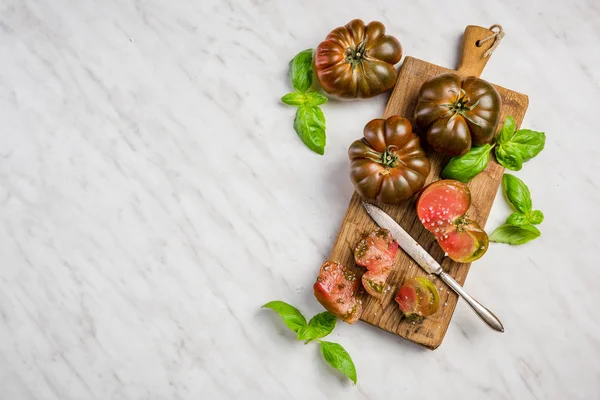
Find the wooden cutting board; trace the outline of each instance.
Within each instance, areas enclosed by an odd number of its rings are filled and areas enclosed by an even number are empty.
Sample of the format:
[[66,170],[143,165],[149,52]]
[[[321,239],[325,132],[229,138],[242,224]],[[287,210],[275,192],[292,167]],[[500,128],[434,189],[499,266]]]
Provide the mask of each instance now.
[[[416,323],[409,322],[403,318],[394,297],[399,287],[410,277],[428,275],[407,254],[399,250],[395,260],[393,270],[388,279],[389,290],[379,299],[370,296],[362,290],[358,294],[364,303],[361,320],[431,349],[437,348],[443,340],[459,297],[453,292],[436,276],[428,276],[440,290],[440,308],[436,314]],[[404,116],[413,121],[413,113],[420,87],[428,78],[447,72],[456,72],[463,76],[480,76],[489,58],[485,58],[484,54],[495,41],[489,40],[480,46],[478,41],[493,34],[491,30],[476,26],[467,26],[463,37],[462,56],[458,70],[454,71],[407,56],[400,69],[397,82],[384,113],[384,118],[394,115]],[[381,206],[391,216],[438,261],[446,271],[463,285],[471,265],[454,262],[446,257],[431,233],[426,230],[416,216],[415,207],[415,197],[397,206]],[[355,191],[348,207],[329,259],[337,261],[361,274],[365,270],[355,265],[352,250],[362,237],[377,227],[361,205],[361,197]],[[468,215],[483,227],[487,219],[500,183],[504,168],[492,159],[486,170],[474,178],[469,184],[472,195],[472,204]],[[528,96],[494,85],[502,97],[502,122],[507,115],[513,115],[518,127],[523,120],[528,104]],[[428,156],[431,162],[431,171],[426,184],[440,179],[440,174],[450,157],[428,150]],[[486,299],[485,288],[467,287],[470,293],[493,311],[496,307]],[[490,330],[489,335],[499,334]],[[442,43],[439,45],[452,45],[452,43]],[[473,313],[472,318],[479,318]]]

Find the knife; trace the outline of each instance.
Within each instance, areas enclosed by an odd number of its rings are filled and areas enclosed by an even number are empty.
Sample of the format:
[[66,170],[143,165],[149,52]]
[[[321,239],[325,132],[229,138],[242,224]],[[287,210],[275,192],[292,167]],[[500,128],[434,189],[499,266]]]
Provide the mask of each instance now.
[[466,292],[459,283],[454,280],[451,276],[442,269],[441,265],[410,236],[401,226],[382,210],[373,204],[363,201],[363,205],[367,212],[376,223],[381,227],[389,230],[399,246],[401,248],[428,273],[437,275],[455,292],[466,301],[471,308],[488,326],[497,331],[504,332],[504,328],[501,322],[495,315]]

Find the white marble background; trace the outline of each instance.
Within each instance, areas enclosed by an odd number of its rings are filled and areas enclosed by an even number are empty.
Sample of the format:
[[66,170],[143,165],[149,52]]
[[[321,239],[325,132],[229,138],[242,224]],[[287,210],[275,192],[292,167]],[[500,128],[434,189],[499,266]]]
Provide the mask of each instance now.
[[[597,318],[600,282],[597,254],[600,224],[598,101],[600,91],[600,5],[597,0],[405,2],[393,1],[311,1],[123,0],[1,0],[0,17],[0,399],[409,399],[597,399],[600,386],[600,323]],[[316,346],[298,343],[274,315],[258,307],[275,298],[293,303],[309,316],[322,310],[310,291],[318,267],[328,255],[353,189],[347,177],[347,149],[367,121],[382,114],[386,96],[357,103],[329,103],[323,107],[328,123],[328,144],[323,158],[308,151],[292,131],[293,109],[278,102],[288,90],[287,63],[298,51],[315,46],[333,28],[356,17],[381,20],[402,43],[406,54],[446,66],[457,66],[459,37],[467,24],[502,24],[507,34],[482,77],[531,96],[525,126],[548,133],[546,150],[517,174],[531,187],[535,207],[544,210],[543,237],[521,248],[493,244],[485,258],[473,265],[466,287],[501,317],[507,329],[503,336],[490,331],[460,302],[443,345],[433,353],[365,324],[339,324],[331,338],[345,346],[356,362],[360,384],[355,388],[323,363]],[[496,227],[508,214],[507,204],[498,196],[487,228]]]

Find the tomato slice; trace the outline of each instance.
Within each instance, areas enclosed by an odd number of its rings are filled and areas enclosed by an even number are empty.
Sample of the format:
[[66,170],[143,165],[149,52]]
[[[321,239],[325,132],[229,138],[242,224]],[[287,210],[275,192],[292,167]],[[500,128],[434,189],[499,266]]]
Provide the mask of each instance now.
[[345,322],[352,324],[359,320],[362,311],[362,302],[355,295],[359,285],[359,281],[353,272],[339,263],[331,261],[327,261],[322,265],[316,282],[313,287],[315,297],[327,310]]
[[391,271],[391,267],[387,267],[382,269],[378,271],[368,271],[364,273],[361,280],[363,286],[368,293],[373,296],[376,297],[380,296],[384,291],[386,284],[387,279]]
[[439,309],[439,294],[434,284],[426,278],[418,277],[414,277],[405,282],[403,286],[398,291],[395,299],[405,317],[413,319],[416,319],[434,314]]
[[388,229],[377,228],[358,243],[354,252],[355,260],[358,265],[365,267],[372,272],[378,272],[383,269],[388,268],[392,265],[399,246],[392,236]]
[[395,256],[398,250],[398,244],[387,229],[377,228],[358,243],[354,251],[355,261],[359,265],[367,268],[367,272],[364,273],[361,280],[364,288],[371,295],[377,297],[383,293],[387,279],[394,261]]

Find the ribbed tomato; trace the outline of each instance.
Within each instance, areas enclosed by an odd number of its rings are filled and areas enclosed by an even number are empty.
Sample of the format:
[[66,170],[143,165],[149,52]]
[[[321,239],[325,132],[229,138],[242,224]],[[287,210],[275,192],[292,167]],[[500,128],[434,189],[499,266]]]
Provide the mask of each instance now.
[[461,156],[468,152],[473,144],[479,146],[491,142],[496,132],[501,112],[501,98],[494,86],[484,80],[471,76],[464,79],[455,74],[447,73],[432,78],[425,82],[421,87],[415,111],[416,127],[426,132],[427,142],[437,151],[455,156]]
[[402,49],[398,39],[385,34],[385,26],[380,22],[374,21],[366,25],[361,19],[355,19],[344,26],[335,28],[317,48],[314,57],[314,65],[317,77],[321,86],[327,93],[344,98],[367,98],[375,96],[389,90],[395,85],[397,74],[394,64],[398,63],[402,56]]
[[398,116],[392,116],[386,120],[382,119],[374,119],[367,124],[364,129],[364,138],[351,144],[349,151],[349,157],[351,161],[350,178],[357,192],[364,198],[386,204],[397,204],[417,193],[423,187],[430,170],[430,164],[421,146],[419,137],[412,132],[412,127],[408,119]]

